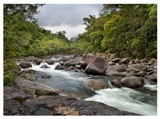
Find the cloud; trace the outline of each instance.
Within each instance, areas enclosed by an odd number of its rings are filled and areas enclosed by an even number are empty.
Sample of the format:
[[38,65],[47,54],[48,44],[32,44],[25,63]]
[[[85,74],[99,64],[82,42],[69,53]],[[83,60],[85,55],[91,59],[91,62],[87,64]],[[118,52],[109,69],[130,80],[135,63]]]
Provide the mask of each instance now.
[[99,11],[102,7],[102,5],[100,4],[47,4],[39,8],[40,13],[36,15],[36,18],[38,18],[38,22],[40,26],[53,26],[63,24],[75,25],[82,24],[83,22],[83,18],[88,16],[89,15],[98,15]]
[[83,24],[83,19],[84,17],[88,17],[89,15],[93,15],[98,16],[99,12],[102,8],[103,7],[102,4],[47,4],[37,9],[41,12],[34,17],[38,18],[38,24],[42,27],[46,29],[50,30],[54,33],[58,31],[63,31],[63,30],[67,32],[66,36],[70,38],[76,36],[80,33],[82,33],[85,31],[85,27]]
[[85,28],[86,26],[85,25],[81,25],[71,26],[64,24],[60,24],[62,25],[53,26],[55,27],[49,26],[44,26],[45,29],[50,30],[52,33],[56,33],[58,31],[66,31],[66,38],[67,36],[70,40],[71,37],[75,37],[79,34],[85,32]]

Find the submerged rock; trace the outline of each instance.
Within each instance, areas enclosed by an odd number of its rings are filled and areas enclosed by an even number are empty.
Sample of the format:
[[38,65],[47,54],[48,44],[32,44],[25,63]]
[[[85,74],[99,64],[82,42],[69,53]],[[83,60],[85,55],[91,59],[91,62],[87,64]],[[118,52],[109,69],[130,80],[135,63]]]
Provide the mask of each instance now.
[[42,75],[41,78],[48,79],[52,77],[49,75]]
[[102,89],[107,88],[107,86],[104,81],[96,80],[90,80],[87,84],[88,88],[92,90],[98,90]]

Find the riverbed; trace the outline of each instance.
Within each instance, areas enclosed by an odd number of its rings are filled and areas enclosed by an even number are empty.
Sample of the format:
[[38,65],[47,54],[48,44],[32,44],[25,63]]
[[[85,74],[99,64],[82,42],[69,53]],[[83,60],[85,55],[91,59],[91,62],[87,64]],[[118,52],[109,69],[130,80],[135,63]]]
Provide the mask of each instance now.
[[[48,86],[61,90],[65,95],[69,96],[74,97],[80,100],[91,101],[95,101],[100,102],[113,107],[117,108],[117,109],[131,112],[142,115],[157,115],[157,96],[148,94],[145,94],[130,88],[123,87],[121,88],[115,88],[111,85],[110,81],[116,77],[111,77],[96,75],[91,75],[81,72],[70,71],[60,70],[55,70],[55,67],[59,64],[58,62],[52,65],[48,65],[48,64],[44,62],[39,65],[32,64],[32,68],[28,68],[34,70],[38,72],[37,75],[40,73],[44,74],[49,75],[52,77],[48,79],[46,79],[38,78],[37,82],[38,81],[48,85]],[[97,80],[101,80],[107,83],[110,86],[106,89],[103,89],[94,91],[86,86],[87,82],[92,79]],[[152,91],[156,91],[157,89],[156,85],[151,85],[147,83],[147,84],[143,86],[148,88],[145,89]],[[44,65],[46,65],[50,67],[51,68],[39,68]]]

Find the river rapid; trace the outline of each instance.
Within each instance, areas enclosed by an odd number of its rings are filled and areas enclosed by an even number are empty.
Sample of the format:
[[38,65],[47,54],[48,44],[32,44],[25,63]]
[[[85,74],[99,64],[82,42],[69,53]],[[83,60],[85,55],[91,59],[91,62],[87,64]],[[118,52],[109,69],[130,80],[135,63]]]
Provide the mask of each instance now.
[[[32,68],[28,68],[31,69],[35,70],[39,73],[35,74],[38,76],[41,72],[41,74],[50,75],[51,77],[52,78],[46,79],[38,78],[37,82],[38,81],[60,90],[65,94],[69,96],[75,97],[82,100],[91,101],[95,101],[100,102],[113,107],[117,108],[117,109],[131,112],[136,113],[142,115],[157,115],[157,96],[153,95],[147,94],[142,93],[133,89],[124,87],[120,88],[113,88],[110,82],[115,77],[98,76],[100,75],[94,76],[96,75],[90,75],[80,72],[69,71],[59,70],[55,70],[55,67],[59,64],[58,62],[52,65],[48,65],[48,64],[44,62],[39,65],[32,64]],[[92,79],[101,80],[109,84],[109,88],[100,90],[94,91],[86,86],[87,82]],[[151,85],[147,82],[144,86],[144,87],[152,92],[153,91],[157,91],[157,86],[155,85]],[[40,67],[44,65],[46,65],[50,67],[51,68],[46,69]]]

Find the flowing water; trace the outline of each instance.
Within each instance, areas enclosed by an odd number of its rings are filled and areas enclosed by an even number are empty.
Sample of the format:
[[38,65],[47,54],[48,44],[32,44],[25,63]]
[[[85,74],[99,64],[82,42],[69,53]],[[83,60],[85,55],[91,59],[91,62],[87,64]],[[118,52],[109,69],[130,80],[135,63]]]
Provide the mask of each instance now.
[[[51,76],[51,78],[50,79],[46,79],[38,78],[37,82],[38,81],[42,82],[54,88],[56,88],[64,92],[68,95],[77,97],[77,98],[86,100],[87,101],[94,101],[101,102],[107,105],[117,108],[117,109],[136,113],[142,115],[156,115],[157,113],[157,97],[142,93],[129,88],[124,88],[126,87],[120,88],[115,88],[111,85],[110,80],[114,79],[114,77],[98,76],[88,75],[84,73],[80,72],[69,71],[59,70],[55,70],[55,67],[60,63],[56,63],[53,65],[48,65],[48,64],[44,62],[39,65],[33,65],[31,69],[35,70],[42,74],[46,74]],[[106,89],[102,89],[98,91],[94,91],[88,88],[86,85],[87,82],[93,79],[102,80],[106,82],[110,87],[111,88]],[[153,85],[149,85],[148,81],[144,87],[152,91],[156,91],[157,90],[157,86]],[[40,67],[44,65],[46,65],[50,67],[49,69],[41,68]]]

